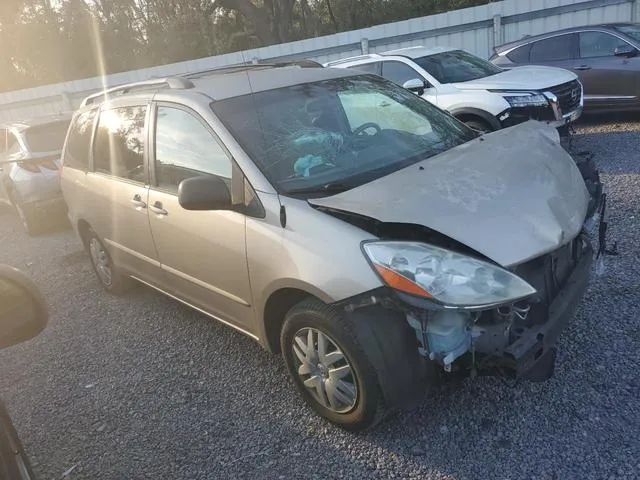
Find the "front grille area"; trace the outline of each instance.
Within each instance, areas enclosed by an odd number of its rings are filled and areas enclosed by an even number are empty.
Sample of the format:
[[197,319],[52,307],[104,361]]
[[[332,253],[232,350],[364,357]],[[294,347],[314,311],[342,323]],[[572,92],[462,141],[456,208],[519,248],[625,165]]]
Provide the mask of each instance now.
[[531,309],[528,319],[532,324],[545,322],[548,315],[548,307],[565,285],[568,278],[584,254],[582,233],[573,240],[552,252],[515,267],[515,272],[537,290],[537,294],[531,299]]
[[561,109],[564,115],[565,114],[573,111],[579,107],[582,93],[582,88],[580,83],[576,80],[553,87],[547,90],[554,94],[557,98]]
[[541,106],[539,107],[534,106],[530,107],[524,107],[512,108],[510,117],[503,123],[504,127],[515,125],[526,121],[532,119],[540,121],[552,121],[556,120],[553,111],[550,106]]

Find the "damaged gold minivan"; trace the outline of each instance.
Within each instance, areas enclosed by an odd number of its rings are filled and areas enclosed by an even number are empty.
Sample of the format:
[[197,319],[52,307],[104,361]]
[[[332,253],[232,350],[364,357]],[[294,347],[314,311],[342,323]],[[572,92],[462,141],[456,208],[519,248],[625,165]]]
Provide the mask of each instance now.
[[359,430],[372,426],[391,411],[419,399],[424,389],[446,375],[492,375],[543,380],[553,373],[556,340],[576,309],[587,286],[593,254],[587,229],[602,224],[604,198],[596,170],[580,167],[562,147],[557,131],[533,121],[483,136],[416,95],[379,77],[342,69],[257,64],[232,67],[123,86],[88,97],[75,115],[65,143],[61,181],[71,221],[88,251],[99,281],[109,291],[120,294],[134,281],[148,285],[250,336],[272,352],[281,352],[295,384],[308,404],[321,416],[346,429]]

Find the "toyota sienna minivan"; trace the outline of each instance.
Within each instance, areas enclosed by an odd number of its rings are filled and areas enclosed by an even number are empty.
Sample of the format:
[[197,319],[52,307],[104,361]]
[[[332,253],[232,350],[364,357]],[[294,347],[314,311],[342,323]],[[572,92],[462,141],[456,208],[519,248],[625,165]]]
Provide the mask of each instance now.
[[534,121],[482,136],[431,103],[384,79],[353,70],[261,64],[228,68],[122,86],[87,97],[74,117],[64,148],[61,180],[71,222],[88,251],[99,282],[110,292],[121,294],[135,282],[143,283],[245,334],[273,352],[280,352],[302,397],[321,416],[346,429],[359,430],[373,426],[389,412],[420,399],[423,390],[447,375],[498,375],[513,379],[545,380],[554,371],[556,339],[573,315],[587,285],[593,253],[586,226],[603,217],[600,189],[588,188],[576,163],[562,147],[556,130]]

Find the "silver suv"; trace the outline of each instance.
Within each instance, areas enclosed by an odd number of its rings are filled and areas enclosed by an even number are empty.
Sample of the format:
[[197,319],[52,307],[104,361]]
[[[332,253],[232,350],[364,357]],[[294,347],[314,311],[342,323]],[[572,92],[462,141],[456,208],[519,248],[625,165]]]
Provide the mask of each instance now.
[[591,199],[578,167],[560,145],[558,132],[535,121],[482,136],[422,98],[380,77],[345,69],[255,65],[229,68],[123,86],[87,98],[73,119],[63,153],[62,187],[72,223],[89,252],[98,279],[109,292],[122,293],[135,279],[250,336],[270,351],[281,352],[297,388],[316,413],[345,428],[357,430],[372,426],[388,412],[420,398],[421,392],[444,375],[491,374],[517,378],[546,379],[553,370],[556,339],[572,315],[588,283],[592,251],[584,226],[591,215],[601,215],[599,200]]
[[45,226],[51,226],[53,220],[63,219],[66,213],[66,208],[60,188],[59,171],[61,151],[72,116],[63,114],[4,124],[0,125],[0,202],[9,204],[15,208],[27,232],[31,235],[43,232]]

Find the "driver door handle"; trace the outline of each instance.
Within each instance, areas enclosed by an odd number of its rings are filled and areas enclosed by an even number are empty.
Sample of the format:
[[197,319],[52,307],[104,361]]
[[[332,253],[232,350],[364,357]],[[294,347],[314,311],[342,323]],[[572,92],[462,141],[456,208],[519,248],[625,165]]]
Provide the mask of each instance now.
[[141,195],[137,194],[136,193],[133,197],[132,202],[136,209],[143,209],[147,207],[146,203],[143,201]]
[[591,68],[590,66],[586,65],[582,65],[580,66],[574,68],[574,69],[579,71],[583,71],[590,70]]
[[168,211],[163,208],[163,204],[159,201],[156,201],[156,202],[148,208],[154,213],[158,215],[164,215],[164,216],[168,215]]

